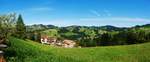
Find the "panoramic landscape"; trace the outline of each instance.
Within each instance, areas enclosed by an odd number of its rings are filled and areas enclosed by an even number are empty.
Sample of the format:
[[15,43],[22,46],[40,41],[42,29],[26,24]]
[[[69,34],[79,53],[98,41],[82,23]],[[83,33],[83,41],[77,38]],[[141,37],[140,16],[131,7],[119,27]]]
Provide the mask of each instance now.
[[150,4],[150,0],[0,0],[0,57],[0,62],[150,62]]

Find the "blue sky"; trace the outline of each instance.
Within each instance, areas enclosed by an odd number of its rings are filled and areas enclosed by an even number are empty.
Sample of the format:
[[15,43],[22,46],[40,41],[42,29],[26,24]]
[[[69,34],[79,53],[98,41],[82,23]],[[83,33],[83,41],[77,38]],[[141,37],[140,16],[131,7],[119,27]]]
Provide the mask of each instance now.
[[150,23],[150,0],[0,0],[0,14],[3,14],[15,12],[18,14],[22,14],[24,21],[27,25],[36,24],[51,24],[59,26],[80,25],[93,26],[93,25],[96,26],[111,25],[121,27],[127,27],[137,25],[147,24]]

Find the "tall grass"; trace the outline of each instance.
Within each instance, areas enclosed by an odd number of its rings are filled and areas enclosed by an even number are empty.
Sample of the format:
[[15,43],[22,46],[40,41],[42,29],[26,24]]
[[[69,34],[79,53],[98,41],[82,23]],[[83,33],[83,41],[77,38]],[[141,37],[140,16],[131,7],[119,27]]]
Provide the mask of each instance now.
[[84,48],[62,48],[56,47],[45,45],[28,40],[25,41],[20,39],[14,38],[13,37],[9,39],[12,41],[10,42],[11,46],[10,47],[6,49],[6,54],[5,54],[7,61],[8,62],[150,62],[150,43],[148,43],[137,45],[119,46],[114,46],[102,47]]

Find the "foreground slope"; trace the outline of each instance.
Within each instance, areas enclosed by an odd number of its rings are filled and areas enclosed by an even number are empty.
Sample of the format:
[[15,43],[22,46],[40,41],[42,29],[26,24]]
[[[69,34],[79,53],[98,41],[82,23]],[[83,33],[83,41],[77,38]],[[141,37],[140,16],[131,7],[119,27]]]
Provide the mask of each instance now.
[[41,45],[43,44],[38,43],[28,40],[25,41],[20,39],[15,38],[11,37],[13,38],[10,38],[11,42],[10,41],[11,45],[9,48],[7,48],[5,56],[8,61],[9,62],[150,62],[150,43],[141,44],[137,45],[119,46],[113,46],[103,47],[85,48],[62,48],[54,47],[46,45]]

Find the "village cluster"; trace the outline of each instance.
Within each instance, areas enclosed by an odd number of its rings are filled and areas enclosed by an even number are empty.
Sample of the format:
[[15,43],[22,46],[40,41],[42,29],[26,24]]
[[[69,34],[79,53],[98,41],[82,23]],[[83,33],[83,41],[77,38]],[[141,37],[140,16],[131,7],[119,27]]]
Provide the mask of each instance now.
[[66,40],[60,41],[62,40],[57,40],[57,38],[45,36],[41,36],[41,43],[44,44],[52,45],[66,48],[71,48],[75,47],[76,43],[72,40],[64,39]]

